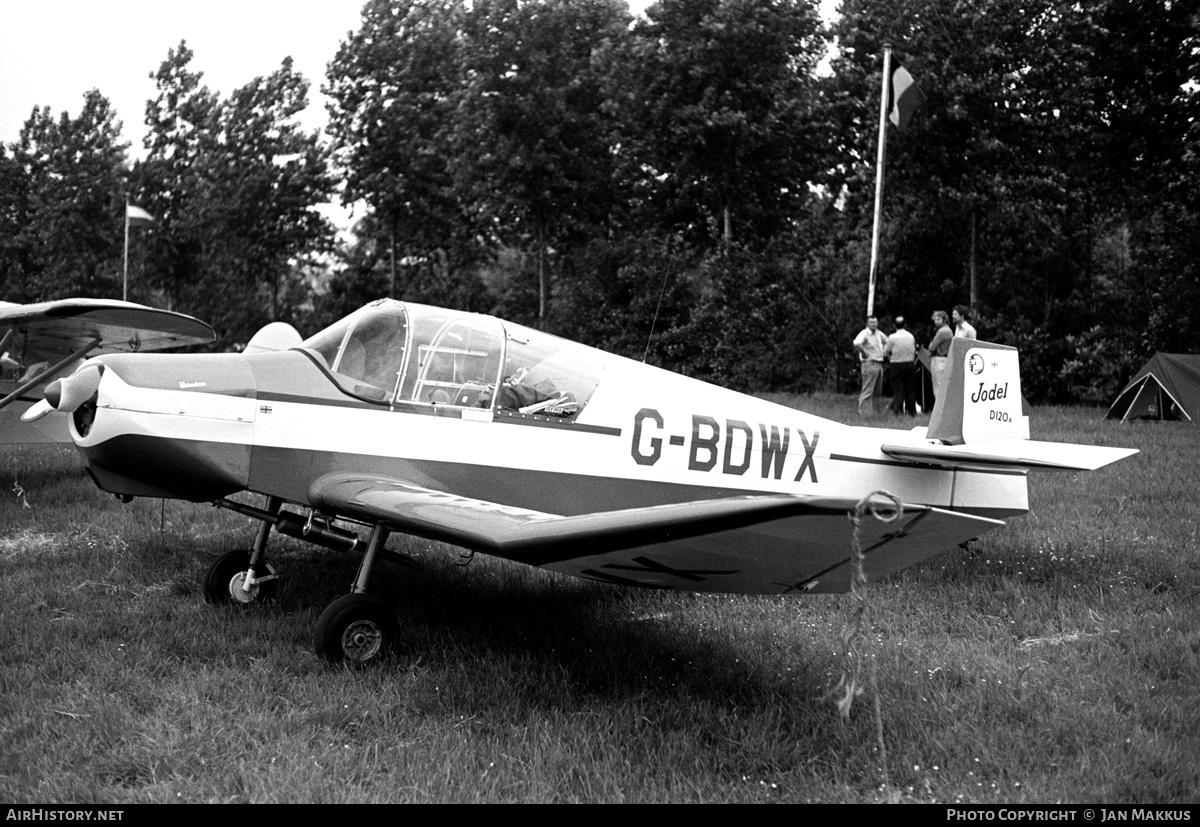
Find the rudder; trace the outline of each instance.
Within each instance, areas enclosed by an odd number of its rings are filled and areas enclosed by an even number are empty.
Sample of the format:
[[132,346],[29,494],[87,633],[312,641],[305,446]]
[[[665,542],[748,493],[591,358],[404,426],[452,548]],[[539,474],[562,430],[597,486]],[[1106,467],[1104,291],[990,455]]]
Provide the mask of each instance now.
[[1023,414],[1018,352],[1016,348],[978,340],[955,338],[952,342],[947,362],[947,375],[927,429],[926,438],[950,445],[959,445],[974,442],[1030,438],[1028,417]]

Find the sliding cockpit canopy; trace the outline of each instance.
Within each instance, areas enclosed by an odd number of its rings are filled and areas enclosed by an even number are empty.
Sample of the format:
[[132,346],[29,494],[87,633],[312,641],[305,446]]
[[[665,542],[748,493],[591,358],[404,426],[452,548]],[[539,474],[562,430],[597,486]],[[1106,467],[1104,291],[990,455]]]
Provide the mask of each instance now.
[[494,317],[384,299],[375,302],[301,343],[300,348],[315,357],[344,392],[369,402],[392,405],[446,406],[573,419],[590,399],[598,384],[601,371],[599,352],[536,330],[502,322]]

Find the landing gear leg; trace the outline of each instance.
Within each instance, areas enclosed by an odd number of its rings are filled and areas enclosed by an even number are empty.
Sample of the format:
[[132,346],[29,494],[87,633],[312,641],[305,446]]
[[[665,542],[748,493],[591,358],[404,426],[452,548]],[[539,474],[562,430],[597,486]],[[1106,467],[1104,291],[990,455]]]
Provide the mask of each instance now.
[[329,605],[318,620],[314,636],[314,649],[319,656],[333,662],[345,662],[351,665],[360,666],[382,659],[393,650],[399,633],[399,627],[394,613],[384,601],[366,593],[371,570],[388,537],[388,530],[376,524],[372,530],[368,546],[354,583],[351,594],[342,596]]
[[[249,604],[267,601],[274,595],[278,581],[273,569],[266,561],[266,548],[272,523],[264,520],[260,524],[253,548],[233,551],[218,559],[210,569],[204,583],[204,593],[206,602],[217,605],[234,603]],[[278,515],[283,501],[276,497],[267,497],[267,511],[273,516]]]
[[390,532],[385,528],[376,524],[372,529],[367,548],[357,574],[355,582],[351,591],[356,594],[363,594],[367,591],[370,575],[375,562],[386,543]]

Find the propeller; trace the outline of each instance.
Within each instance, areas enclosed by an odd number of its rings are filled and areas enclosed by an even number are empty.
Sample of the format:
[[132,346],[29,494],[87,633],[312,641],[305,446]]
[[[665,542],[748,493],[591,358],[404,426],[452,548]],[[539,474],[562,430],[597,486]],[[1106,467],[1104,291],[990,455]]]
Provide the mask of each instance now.
[[20,418],[25,422],[33,422],[54,411],[69,413],[74,412],[96,393],[103,371],[103,365],[85,365],[70,376],[52,381],[45,388],[44,399],[31,406]]

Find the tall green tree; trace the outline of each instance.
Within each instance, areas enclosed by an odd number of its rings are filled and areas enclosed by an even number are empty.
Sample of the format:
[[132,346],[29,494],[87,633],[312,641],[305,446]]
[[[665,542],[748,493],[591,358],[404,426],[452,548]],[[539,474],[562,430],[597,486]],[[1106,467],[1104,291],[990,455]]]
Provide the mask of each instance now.
[[1095,100],[1104,129],[1100,145],[1105,169],[1112,173],[1107,184],[1116,199],[1159,197],[1184,175],[1189,139],[1195,128],[1197,82],[1200,78],[1200,7],[1195,3],[1170,0],[1092,0],[1091,10],[1097,22],[1097,42],[1091,51],[1089,67],[1096,77],[1097,94]]
[[13,180],[27,189],[16,201],[14,217],[21,223],[11,247],[25,264],[19,292],[26,301],[74,296],[119,298],[121,267],[127,144],[121,140],[121,125],[106,98],[96,89],[85,94],[83,106],[77,118],[65,112],[56,120],[47,108],[35,109],[23,127],[12,158],[19,172],[10,169]]
[[[1052,2],[1019,5],[1008,0],[983,0],[968,13],[950,0],[912,0],[899,4],[868,0],[850,0],[836,28],[840,52],[834,62],[830,96],[857,163],[848,167],[841,183],[847,190],[852,214],[865,225],[873,202],[881,62],[884,44],[889,44],[929,97],[908,132],[898,133],[889,127],[884,209],[889,222],[884,265],[885,289],[935,307],[969,301],[972,271],[985,286],[976,291],[994,302],[1008,275],[996,269],[1013,255],[984,257],[981,246],[992,252],[1006,240],[1039,239],[1044,250],[1055,249],[1045,232],[1062,232],[1059,226],[1037,233],[1029,225],[1063,212],[1070,192],[1058,155],[1066,127],[1056,116],[1069,102],[1056,85],[1043,83],[1043,67],[1053,64],[1074,96],[1088,98],[1084,64],[1070,42],[1055,42],[1060,22],[1052,12]],[[1038,295],[1026,280],[1024,296]],[[922,250],[921,261],[908,254]]]
[[30,268],[30,252],[20,241],[21,230],[28,222],[29,196],[29,179],[17,161],[11,157],[4,145],[0,143],[0,297],[10,301],[23,302],[27,300],[28,292],[26,275]]
[[221,109],[219,118],[220,140],[212,151],[204,217],[221,234],[222,244],[212,250],[215,264],[253,292],[268,321],[288,319],[296,298],[287,294],[308,259],[331,250],[333,228],[316,207],[329,201],[333,194],[333,181],[328,171],[327,154],[317,134],[301,128],[297,118],[308,105],[308,81],[294,71],[292,58],[285,58],[279,69],[234,91]]
[[194,54],[185,41],[168,50],[167,57],[152,75],[158,94],[145,105],[146,157],[134,167],[138,202],[158,219],[158,228],[154,234],[143,283],[136,284],[136,291],[147,290],[159,294],[168,308],[179,309],[199,315],[202,311],[205,242],[196,217],[202,209],[208,160],[216,150],[220,98],[203,83],[203,73],[192,69]]
[[328,70],[325,91],[330,97],[328,133],[332,139],[335,159],[345,178],[344,201],[368,203],[375,218],[358,229],[383,234],[378,241],[388,252],[388,279],[382,288],[395,294],[410,286],[406,277],[421,268],[410,265],[432,261],[440,255],[460,263],[469,258],[473,240],[454,190],[454,158],[451,136],[457,117],[463,80],[462,27],[467,5],[463,0],[424,2],[417,0],[371,0],[363,6],[361,25],[340,47]]
[[210,320],[228,342],[244,341],[264,322],[291,319],[297,305],[306,299],[302,277],[313,257],[330,251],[334,229],[316,208],[332,197],[333,183],[318,135],[301,129],[297,118],[307,105],[308,82],[294,71],[290,57],[272,74],[254,79],[223,101],[202,85],[202,75],[191,70],[192,53],[185,43],[169,53],[156,76],[161,93],[147,108],[149,156],[138,172],[149,204],[159,210],[158,257],[169,277],[164,285],[182,308]]
[[[1085,2],[986,0],[965,6],[955,0],[847,0],[838,29],[839,49],[828,98],[853,145],[874,148],[872,107],[860,106],[864,98],[878,101],[879,55],[888,42],[922,85],[929,99],[910,132],[889,136],[885,208],[883,301],[928,309],[973,299],[984,315],[981,334],[1023,346],[1026,360],[1039,366],[1029,387],[1034,396],[1059,392],[1058,366],[1093,339],[1076,336],[1101,324],[1100,346],[1119,353],[1137,348],[1161,282],[1166,295],[1184,295],[1158,278],[1139,286],[1158,262],[1178,261],[1165,228],[1185,219],[1161,199],[1181,177],[1187,131],[1196,118],[1188,90],[1195,79],[1196,10],[1170,0],[1091,0]],[[842,177],[850,217],[865,229],[873,179],[868,153],[863,151]]]
[[590,233],[602,229],[613,203],[613,157],[616,121],[606,105],[612,55],[621,51],[631,18],[623,0],[476,0],[465,20],[463,62],[465,80],[453,144],[463,164],[456,168],[458,192],[478,225],[498,243],[533,254],[537,279],[537,318],[546,319],[551,292],[550,257],[555,254],[561,266]]
[[761,244],[785,228],[809,198],[808,184],[827,161],[828,132],[823,128],[816,102],[815,68],[825,49],[824,31],[815,3],[808,0],[662,0],[646,9],[647,18],[636,25],[635,92],[629,98],[626,125],[648,187],[657,193],[652,203],[672,230],[682,231],[699,244],[733,243]]
[[1095,154],[1097,162],[1089,179],[1095,201],[1095,226],[1091,235],[1092,269],[1087,294],[1097,322],[1103,326],[1102,342],[1131,354],[1122,382],[1156,350],[1191,351],[1200,328],[1200,260],[1194,229],[1200,218],[1200,179],[1197,166],[1200,131],[1200,11],[1195,4],[1154,0],[1111,0],[1097,4],[1095,12],[1102,35],[1092,63],[1098,86],[1097,106],[1101,123]]

